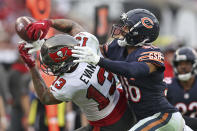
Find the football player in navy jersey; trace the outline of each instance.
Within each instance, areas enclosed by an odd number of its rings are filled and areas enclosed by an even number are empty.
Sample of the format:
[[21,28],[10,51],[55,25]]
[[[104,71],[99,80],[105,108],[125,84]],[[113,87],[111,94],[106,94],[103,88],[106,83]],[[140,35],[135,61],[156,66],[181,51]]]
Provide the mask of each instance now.
[[[101,50],[108,59],[99,56],[93,52],[91,48],[87,47],[80,47],[76,46],[72,52],[74,57],[78,57],[80,59],[73,61],[77,63],[80,62],[85,62],[103,67],[107,70],[112,72],[118,75],[127,97],[129,103],[134,110],[138,120],[138,123],[129,131],[178,131],[187,130],[185,127],[185,122],[180,113],[176,108],[169,103],[164,95],[164,91],[167,87],[165,82],[163,82],[163,72],[165,68],[163,63],[164,57],[160,49],[150,44],[152,42],[158,37],[159,33],[159,23],[156,17],[150,12],[146,10],[142,9],[135,9],[121,15],[121,24],[113,26],[112,31],[112,36],[115,38],[110,44],[102,45]],[[41,40],[46,34],[50,26],[55,28],[63,32],[71,34],[77,30],[79,31],[80,29],[76,29],[76,23],[69,23],[69,21],[62,21],[61,26],[52,24],[54,22],[50,20],[46,20],[39,22],[44,24],[43,25],[39,24],[33,24],[28,30],[29,37],[37,37],[36,32],[42,31],[43,33]]]
[[129,103],[134,110],[137,118],[138,122],[135,126],[130,129],[130,131],[181,131],[186,130],[185,122],[181,114],[174,106],[169,103],[164,94],[164,90],[166,89],[167,85],[163,82],[165,66],[164,65],[164,57],[161,51],[158,47],[151,45],[151,42],[155,41],[159,34],[159,23],[156,17],[150,11],[143,9],[135,9],[121,15],[121,23],[118,25],[114,25],[112,29],[112,35],[115,39],[109,44],[103,46],[103,50],[104,54],[108,59],[100,57],[91,51],[91,49],[87,47],[75,47],[75,50],[72,51],[74,57],[80,58],[74,62],[85,62],[98,65],[118,75],[121,83],[126,93]]
[[[192,118],[196,118],[197,116],[197,101],[196,103],[197,97],[196,93],[197,91],[197,76],[195,75],[195,71],[197,64],[197,58],[196,54],[197,54],[195,50],[189,47],[182,47],[177,50],[174,55],[173,63],[175,75],[176,76],[172,79],[167,81],[168,86],[168,90],[167,97],[170,103],[172,104],[179,109],[180,112],[185,116],[191,117]],[[197,130],[197,123],[196,119],[194,119],[184,118],[187,119],[186,124],[190,126],[192,129]]]

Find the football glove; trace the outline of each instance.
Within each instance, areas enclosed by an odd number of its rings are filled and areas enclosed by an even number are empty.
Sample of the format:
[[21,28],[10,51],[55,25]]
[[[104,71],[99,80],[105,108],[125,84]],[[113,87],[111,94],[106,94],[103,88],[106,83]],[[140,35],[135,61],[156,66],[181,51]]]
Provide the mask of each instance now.
[[25,48],[26,43],[23,41],[18,43],[19,45],[18,46],[18,50],[21,57],[25,63],[26,63],[29,68],[31,68],[35,67],[35,61],[31,54],[28,53],[29,49],[30,48]]
[[86,47],[74,46],[74,49],[72,49],[72,54],[73,52],[72,56],[75,57],[80,58],[78,59],[73,61],[73,62],[78,63],[85,62],[90,64],[94,64],[94,65],[98,64],[99,60],[100,60],[100,56],[99,56],[95,53],[94,53],[90,47]]
[[28,53],[31,54],[40,50],[41,48],[41,47],[45,41],[43,38],[42,40],[38,40],[34,42],[30,43],[26,43],[24,46],[25,48],[29,48]]
[[51,28],[52,22],[51,20],[43,20],[41,21],[34,22],[30,24],[26,27],[27,34],[30,39],[32,39],[37,40],[40,32],[42,33],[41,38],[40,36],[40,40],[44,38],[47,34],[47,31],[48,33],[50,26]]

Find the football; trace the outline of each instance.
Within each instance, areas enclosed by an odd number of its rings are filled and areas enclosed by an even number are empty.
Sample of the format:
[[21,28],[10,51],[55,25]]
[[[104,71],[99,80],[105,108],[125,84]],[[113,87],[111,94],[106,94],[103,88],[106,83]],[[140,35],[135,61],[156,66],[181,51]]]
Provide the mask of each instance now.
[[[16,32],[20,38],[28,42],[32,42],[37,40],[38,39],[34,40],[36,39],[30,39],[27,34],[27,31],[25,30],[28,24],[29,24],[35,21],[36,20],[32,18],[27,16],[20,16],[22,17],[18,17],[15,22],[15,28]],[[40,34],[41,33],[37,34],[40,35]],[[41,36],[37,37],[38,38]]]

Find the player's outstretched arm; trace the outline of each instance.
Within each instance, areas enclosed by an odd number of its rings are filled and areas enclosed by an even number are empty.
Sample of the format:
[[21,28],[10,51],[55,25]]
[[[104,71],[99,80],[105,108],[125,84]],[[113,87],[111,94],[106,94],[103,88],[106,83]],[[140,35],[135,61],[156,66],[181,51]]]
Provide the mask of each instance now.
[[32,57],[31,54],[28,53],[29,48],[25,48],[25,44],[27,43],[20,43],[20,45],[18,47],[19,52],[21,57],[25,63],[26,63],[30,70],[32,76],[34,87],[38,97],[43,104],[48,104],[46,105],[55,104],[61,103],[62,102],[56,99],[55,98],[52,94],[49,89],[46,85],[40,74],[38,70],[35,66],[35,61]]
[[85,31],[85,29],[77,23],[71,20],[67,19],[45,19],[47,20],[43,20],[30,23],[26,28],[27,34],[30,39],[37,39],[37,36],[38,38],[40,31],[42,34],[40,38],[41,39],[42,39],[46,36],[48,32],[50,27],[52,27],[59,31],[70,34],[71,36],[75,36],[77,33]]
[[50,91],[50,88],[47,87],[39,72],[37,68],[34,67],[30,69],[30,71],[31,73],[34,86],[34,87],[39,98],[42,103],[45,104],[49,105],[54,104],[58,104],[62,102],[62,101],[57,100]]
[[73,52],[72,56],[80,59],[74,60],[75,63],[85,62],[90,64],[99,65],[99,66],[104,68],[107,70],[116,74],[128,77],[134,77],[134,78],[142,76],[147,76],[148,74],[153,72],[157,70],[156,66],[150,63],[140,62],[133,62],[119,61],[115,61],[103,58],[94,53],[91,48],[87,47],[83,47],[75,46],[73,50],[71,51]]
[[82,26],[75,22],[71,20],[67,19],[51,19],[52,24],[51,27],[55,28],[57,30],[62,32],[67,33],[72,36],[74,36],[80,32],[84,32],[85,30]]

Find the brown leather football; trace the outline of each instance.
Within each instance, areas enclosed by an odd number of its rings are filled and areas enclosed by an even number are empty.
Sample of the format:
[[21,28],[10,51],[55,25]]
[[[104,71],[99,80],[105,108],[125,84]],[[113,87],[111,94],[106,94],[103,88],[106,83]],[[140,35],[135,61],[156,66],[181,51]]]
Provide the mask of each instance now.
[[[26,16],[20,16],[22,17],[18,17],[16,20],[15,25],[15,29],[19,37],[24,40],[28,42],[32,42],[37,40],[38,39],[34,40],[36,39],[30,39],[27,34],[27,31],[25,30],[28,24],[29,24],[35,21],[33,18]],[[38,36],[37,38],[39,38]],[[40,33],[39,34],[40,36]]]

